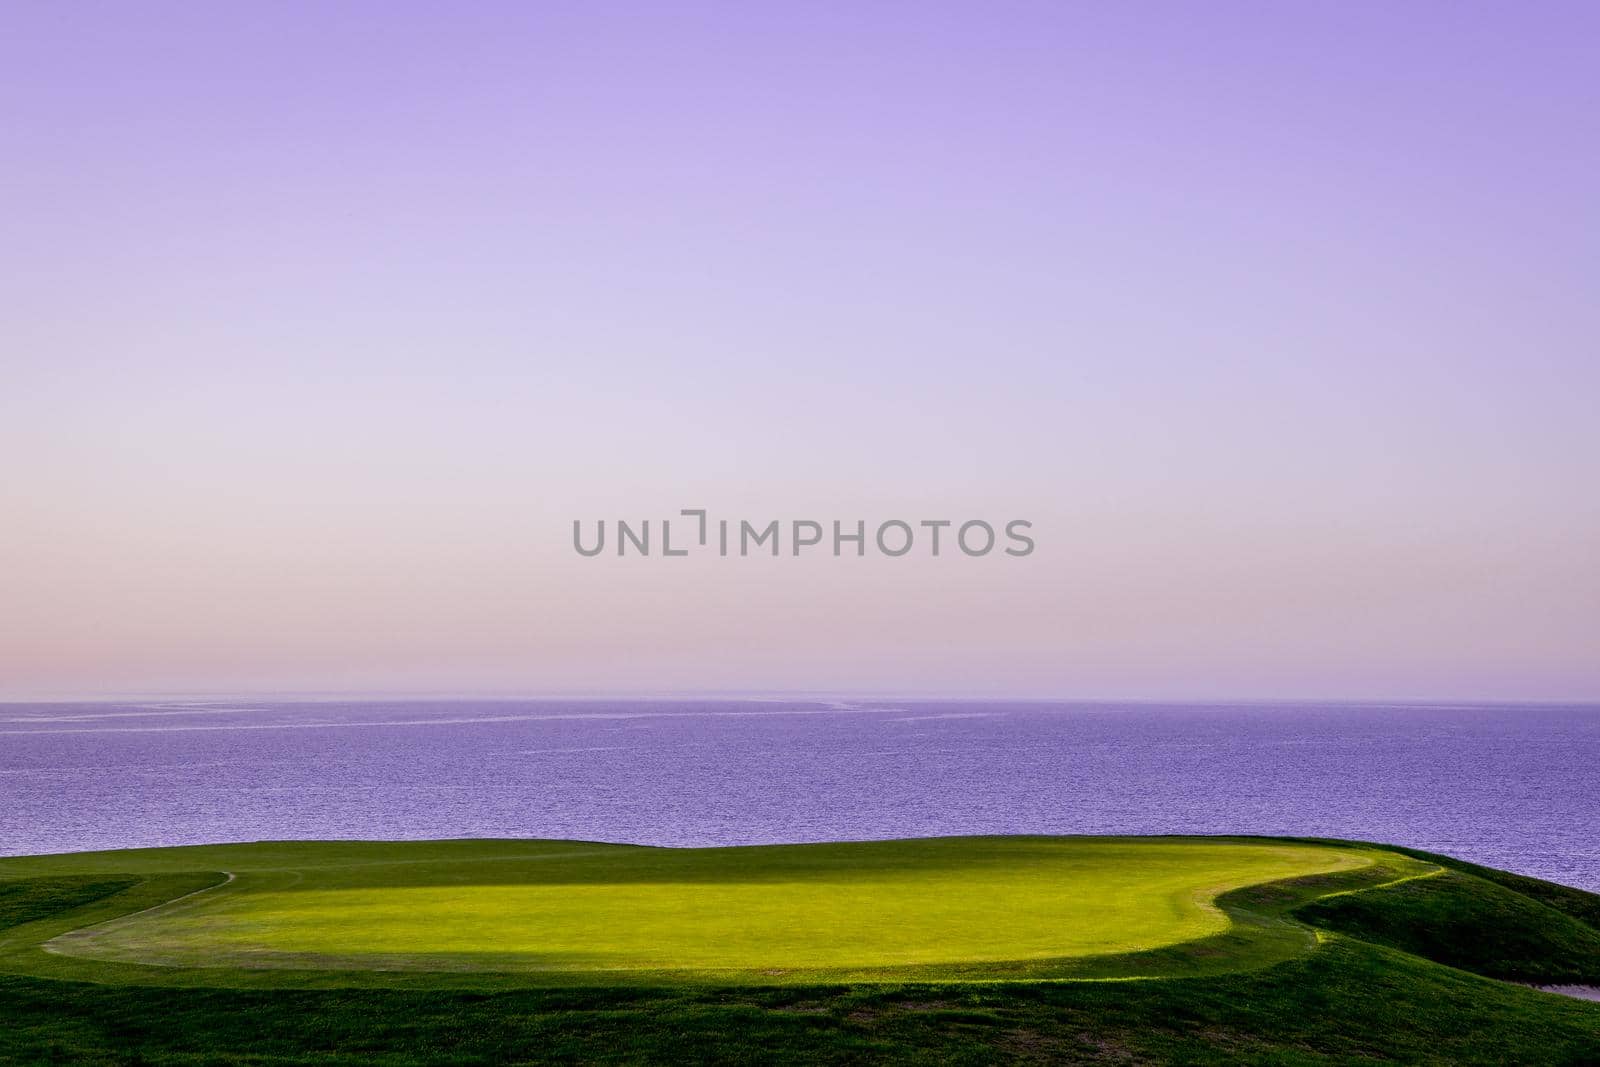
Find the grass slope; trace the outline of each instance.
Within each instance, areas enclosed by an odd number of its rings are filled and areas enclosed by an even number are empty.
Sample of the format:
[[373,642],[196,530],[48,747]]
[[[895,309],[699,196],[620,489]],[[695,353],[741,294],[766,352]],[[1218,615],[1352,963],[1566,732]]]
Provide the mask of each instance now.
[[[1142,1062],[1229,1063],[1600,1063],[1600,1007],[1473,975],[1474,943],[1494,944],[1490,966],[1512,975],[1536,973],[1554,945],[1575,977],[1600,978],[1600,961],[1584,938],[1596,930],[1581,918],[1594,896],[1540,882],[1534,895],[1477,875],[1410,877],[1388,851],[1346,845],[1374,856],[1370,866],[1231,890],[1216,902],[1233,923],[1225,934],[1152,950],[1174,974],[1201,973],[1223,944],[1194,956],[1194,947],[1223,936],[1249,941],[1260,931],[1297,933],[1294,951],[1265,966],[1195,977],[1131,981],[814,985],[714,987],[460,988],[458,974],[428,988],[422,975],[403,976],[411,988],[161,988],[122,980],[161,968],[60,958],[72,966],[95,968],[92,983],[0,973],[0,1062],[323,1064],[579,1062],[841,1063]],[[0,881],[0,972],[43,959],[39,939],[220,882],[215,873],[185,871],[186,857],[148,856],[142,882],[119,889],[114,853],[6,863]],[[1405,952],[1364,938],[1394,941],[1419,925],[1445,931]],[[370,862],[379,846],[329,846]],[[1293,916],[1342,928],[1313,937]],[[1553,913],[1582,927],[1546,929]],[[1473,878],[1522,900],[1484,894]],[[1416,857],[1429,871],[1439,857]]]
[[1424,958],[1496,978],[1541,984],[1582,983],[1600,979],[1600,931],[1541,901],[1480,878],[1449,870],[1435,879],[1403,883],[1368,893],[1343,895],[1311,902],[1296,912],[1297,917],[1314,925],[1403,950]]

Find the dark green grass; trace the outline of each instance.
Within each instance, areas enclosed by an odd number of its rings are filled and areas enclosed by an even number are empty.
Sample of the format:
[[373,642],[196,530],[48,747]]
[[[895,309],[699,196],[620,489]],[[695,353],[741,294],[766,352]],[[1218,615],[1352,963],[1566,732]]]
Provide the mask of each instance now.
[[992,1063],[999,1059],[1041,1062],[1331,1064],[1382,1062],[1568,1064],[1600,1063],[1600,1007],[1478,977],[1375,946],[1343,938],[1306,957],[1259,972],[1208,979],[967,987],[747,988],[736,990],[531,990],[496,992],[374,990],[181,990],[71,984],[0,977],[0,1061],[11,1063],[280,1064],[474,1064],[531,1062],[698,1063]]
[[1584,983],[1600,980],[1600,931],[1541,901],[1457,870],[1430,879],[1408,882],[1362,894],[1343,895],[1309,903],[1295,913],[1311,924],[1491,977],[1531,983]]
[[77,909],[85,905],[114,896],[138,885],[141,879],[135,877],[119,878],[56,877],[0,882],[0,930],[12,928]]
[[[1600,1006],[1482,977],[1477,970],[1536,980],[1600,978],[1592,894],[1508,875],[1496,879],[1458,867],[1453,873],[1374,888],[1384,872],[1369,868],[1363,891],[1324,898],[1331,885],[1308,879],[1236,891],[1218,900],[1233,915],[1291,915],[1325,930],[1317,948],[1261,969],[1200,977],[1134,981],[829,987],[432,989],[179,989],[0,975],[0,1062],[171,1065],[229,1064],[774,1063],[988,1064],[996,1061],[1233,1064],[1600,1064]],[[121,897],[163,899],[187,884],[161,876],[131,888],[99,875],[31,880],[0,887],[0,940],[24,926],[72,926]]]
[[1595,929],[1600,929],[1600,895],[1571,887],[1509,872],[1486,867],[1451,857],[1408,848],[1391,848],[1390,850],[1453,869],[1501,886],[1563,912]]

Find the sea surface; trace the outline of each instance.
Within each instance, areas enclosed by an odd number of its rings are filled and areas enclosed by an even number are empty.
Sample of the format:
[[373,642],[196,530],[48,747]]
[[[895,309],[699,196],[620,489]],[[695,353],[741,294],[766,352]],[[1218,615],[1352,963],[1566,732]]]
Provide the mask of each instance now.
[[1600,706],[1218,705],[722,701],[538,701],[0,704],[0,854],[295,838],[549,837],[684,846],[998,833],[1271,834],[1331,836],[1411,845],[1600,892]]

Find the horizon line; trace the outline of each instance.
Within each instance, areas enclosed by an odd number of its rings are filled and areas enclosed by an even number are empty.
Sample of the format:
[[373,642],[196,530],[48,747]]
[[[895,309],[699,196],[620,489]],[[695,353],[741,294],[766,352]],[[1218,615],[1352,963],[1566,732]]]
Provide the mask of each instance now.
[[768,690],[712,689],[704,690],[555,690],[512,692],[339,690],[251,690],[133,691],[115,693],[11,695],[0,693],[0,705],[29,704],[107,704],[137,701],[165,701],[198,704],[227,704],[245,702],[310,703],[354,703],[448,701],[464,702],[621,701],[799,702],[900,701],[926,703],[981,701],[990,703],[1226,706],[1303,704],[1328,706],[1417,707],[1600,706],[1600,696],[1560,698],[1494,698],[1470,696],[1403,697],[1312,696],[1308,695],[1209,697],[1033,694],[1011,695],[971,691],[957,692],[902,690]]

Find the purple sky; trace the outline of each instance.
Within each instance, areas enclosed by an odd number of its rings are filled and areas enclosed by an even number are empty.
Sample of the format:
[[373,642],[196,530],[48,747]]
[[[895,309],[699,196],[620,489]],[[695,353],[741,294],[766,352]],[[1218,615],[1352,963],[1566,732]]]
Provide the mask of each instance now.
[[[1594,699],[1600,691],[1600,66],[1600,7],[1590,3],[10,4],[0,9],[0,449],[0,698],[169,691],[473,692],[807,690],[1058,696]],[[570,550],[571,519],[660,517],[696,505],[733,518],[1031,518],[1040,549],[1025,559],[581,560]]]

